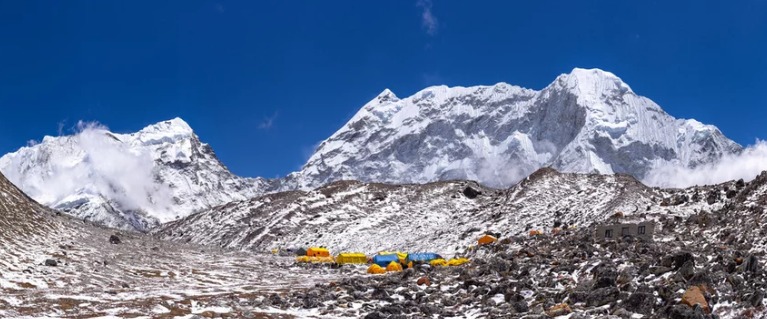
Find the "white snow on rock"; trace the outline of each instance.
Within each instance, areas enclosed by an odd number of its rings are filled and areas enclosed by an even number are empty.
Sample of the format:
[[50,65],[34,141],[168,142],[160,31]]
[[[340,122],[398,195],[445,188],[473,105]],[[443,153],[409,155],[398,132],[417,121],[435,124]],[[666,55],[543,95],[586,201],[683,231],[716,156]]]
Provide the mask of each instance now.
[[[235,202],[197,213],[165,225],[154,231],[162,238],[184,242],[264,252],[280,249],[326,245],[332,252],[355,251],[371,254],[384,250],[429,251],[451,256],[471,245],[485,232],[500,233],[502,237],[525,235],[532,229],[549,232],[557,222],[581,228],[605,221],[616,212],[623,212],[628,220],[640,220],[669,215],[686,216],[702,209],[711,210],[721,208],[722,202],[708,204],[700,195],[692,196],[697,190],[666,190],[647,187],[629,175],[607,175],[560,173],[550,169],[542,169],[508,190],[491,189],[469,181],[438,182],[421,185],[394,185],[345,181],[336,182],[310,192],[295,191],[272,194],[244,201]],[[673,202],[677,196],[675,192],[688,193],[687,198],[696,198],[672,207],[662,201]],[[481,193],[475,198],[469,198],[464,191],[468,187]]]
[[600,70],[575,68],[570,74],[563,74],[543,90],[537,91],[502,83],[491,86],[457,87],[436,86],[427,88],[407,98],[399,99],[388,89],[365,105],[340,129],[321,144],[302,169],[288,177],[282,189],[311,189],[336,180],[355,180],[394,183],[421,183],[453,179],[472,179],[489,186],[502,187],[510,186],[540,167],[551,167],[563,172],[598,173],[626,173],[642,179],[655,167],[673,165],[681,167],[691,167],[714,162],[726,154],[738,153],[742,148],[727,138],[715,127],[702,124],[694,120],[678,120],[667,114],[654,102],[633,92],[630,87],[614,74]]

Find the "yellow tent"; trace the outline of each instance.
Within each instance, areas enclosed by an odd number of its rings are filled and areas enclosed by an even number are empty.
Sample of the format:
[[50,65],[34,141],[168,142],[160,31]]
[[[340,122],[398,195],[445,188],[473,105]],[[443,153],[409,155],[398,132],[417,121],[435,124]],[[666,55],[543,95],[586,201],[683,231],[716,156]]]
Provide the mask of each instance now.
[[431,261],[430,260],[430,265],[434,267],[439,266],[447,266],[447,263],[445,259],[439,258],[440,259],[435,259]]
[[493,236],[487,234],[479,238],[478,243],[478,245],[485,245],[493,243],[497,241],[497,238]]
[[469,262],[469,259],[465,258],[454,258],[450,260],[447,263],[448,266],[459,266],[465,264]]
[[367,263],[368,258],[365,254],[361,253],[341,253],[335,258],[336,263],[341,264],[363,264]]
[[367,269],[367,273],[370,274],[382,274],[386,273],[386,269],[376,264],[373,264]]
[[307,249],[307,254],[305,255],[312,257],[330,257],[330,254],[328,249],[321,247],[309,247],[311,248]]
[[335,262],[333,258],[334,257],[309,257],[309,261],[313,263],[333,263]]
[[401,264],[397,262],[393,261],[389,263],[386,268],[387,271],[401,271],[403,270]]
[[302,256],[298,256],[300,257],[296,257],[296,262],[303,263],[333,263],[334,261],[335,260],[331,257],[318,257]]

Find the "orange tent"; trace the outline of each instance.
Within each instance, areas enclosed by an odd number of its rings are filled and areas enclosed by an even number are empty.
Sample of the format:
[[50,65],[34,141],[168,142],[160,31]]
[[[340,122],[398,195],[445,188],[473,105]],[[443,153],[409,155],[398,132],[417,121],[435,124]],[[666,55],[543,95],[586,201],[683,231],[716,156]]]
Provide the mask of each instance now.
[[393,261],[391,262],[390,262],[386,268],[387,271],[402,271],[403,269],[400,263]]
[[543,232],[539,230],[530,230],[529,235],[530,236],[534,236],[543,235]]
[[485,245],[493,243],[497,241],[497,238],[493,236],[487,234],[479,238],[478,243],[478,245]]
[[310,247],[307,251],[306,255],[310,257],[330,257],[330,254],[328,249],[321,247]]
[[382,274],[386,272],[386,269],[376,264],[373,264],[368,268],[367,273],[372,274]]

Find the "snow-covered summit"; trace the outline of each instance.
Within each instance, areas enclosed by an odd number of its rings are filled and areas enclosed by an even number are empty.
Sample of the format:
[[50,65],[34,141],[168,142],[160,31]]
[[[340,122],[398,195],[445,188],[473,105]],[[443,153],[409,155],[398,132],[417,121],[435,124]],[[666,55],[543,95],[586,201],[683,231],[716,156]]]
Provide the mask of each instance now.
[[366,104],[340,129],[320,145],[301,170],[290,175],[285,183],[288,188],[310,189],[333,181],[347,179],[396,183],[425,182],[449,179],[473,179],[492,186],[508,186],[540,167],[552,167],[565,172],[628,173],[641,179],[652,169],[660,165],[678,165],[690,167],[714,161],[723,155],[740,151],[741,147],[727,138],[717,128],[688,120],[678,120],[667,114],[654,102],[637,94],[616,75],[602,70],[577,68],[568,74],[562,74],[544,89],[537,91],[503,83],[487,86],[460,87],[432,86],[400,100],[388,89]]
[[159,141],[166,139],[174,140],[191,136],[195,133],[186,121],[178,117],[173,119],[150,125],[144,128],[138,132],[130,135],[135,136],[140,140],[146,143],[154,141]]
[[86,219],[110,226],[134,230],[146,230],[157,224],[185,216],[195,211],[231,201],[245,199],[263,193],[266,181],[262,179],[241,178],[230,173],[216,157],[210,146],[201,142],[187,123],[179,118],[147,126],[136,133],[126,134],[111,133],[107,128],[96,125],[84,125],[79,133],[70,136],[47,137],[39,144],[19,149],[0,158],[0,170],[15,184],[36,200],[46,205]]

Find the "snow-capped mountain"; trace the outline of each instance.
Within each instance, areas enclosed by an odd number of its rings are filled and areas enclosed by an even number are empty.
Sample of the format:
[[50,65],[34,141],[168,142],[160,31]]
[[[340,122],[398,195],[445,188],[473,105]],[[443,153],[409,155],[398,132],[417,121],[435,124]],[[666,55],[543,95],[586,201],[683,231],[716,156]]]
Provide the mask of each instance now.
[[123,229],[144,231],[158,224],[188,215],[192,212],[236,200],[243,200],[261,194],[267,182],[262,179],[241,178],[232,174],[217,158],[209,145],[202,143],[187,123],[177,118],[149,126],[134,134],[115,134],[98,125],[82,126],[80,133],[71,136],[55,137],[45,137],[39,144],[19,149],[0,158],[0,171],[34,199],[50,207],[100,224]]
[[650,100],[636,94],[614,74],[600,70],[575,69],[569,74],[563,74],[543,90],[536,91],[502,83],[493,86],[457,87],[436,86],[425,89],[403,100],[387,89],[368,103],[344,126],[321,144],[301,170],[278,180],[242,178],[234,175],[217,159],[210,146],[201,142],[187,123],[179,118],[149,126],[134,134],[115,134],[100,126],[82,127],[79,134],[61,137],[45,137],[39,144],[23,148],[0,158],[0,171],[34,199],[48,206],[97,223],[119,228],[145,231],[157,225],[221,204],[280,191],[309,190],[340,180],[393,183],[423,183],[458,179],[473,180],[490,187],[508,187],[541,167],[551,167],[563,172],[598,173],[627,173],[641,180],[658,167],[693,167],[718,161],[723,155],[739,153],[742,148],[724,136],[716,127],[689,120],[675,119]]
[[307,190],[337,180],[356,180],[395,183],[422,183],[441,180],[470,179],[491,186],[509,186],[541,167],[551,167],[564,172],[601,173],[627,173],[641,179],[653,168],[671,165],[691,167],[715,161],[724,154],[737,153],[742,147],[724,136],[716,127],[702,124],[694,120],[682,120],[673,118],[652,101],[633,92],[630,87],[614,74],[596,69],[576,69],[569,74],[563,74],[543,90],[536,91],[502,83],[491,86],[459,87],[436,86],[427,88],[407,98],[401,99],[388,89],[361,108],[348,123],[321,144],[302,169],[286,178],[284,189],[296,188]]

